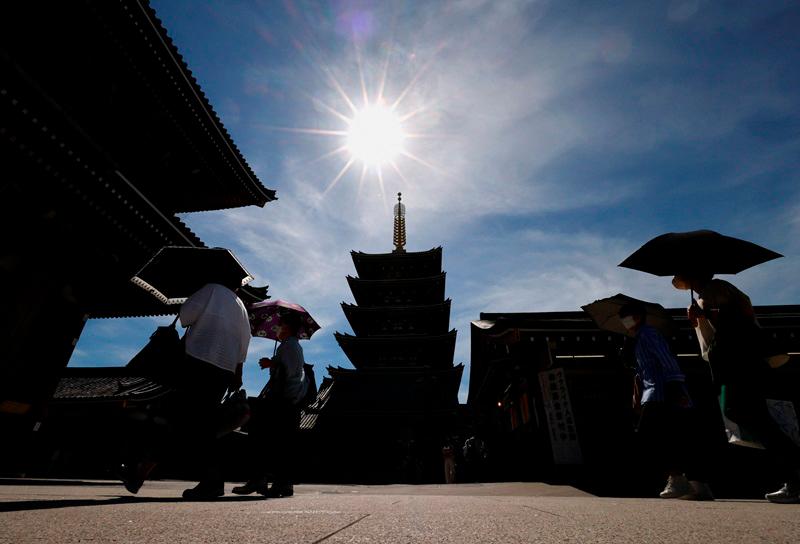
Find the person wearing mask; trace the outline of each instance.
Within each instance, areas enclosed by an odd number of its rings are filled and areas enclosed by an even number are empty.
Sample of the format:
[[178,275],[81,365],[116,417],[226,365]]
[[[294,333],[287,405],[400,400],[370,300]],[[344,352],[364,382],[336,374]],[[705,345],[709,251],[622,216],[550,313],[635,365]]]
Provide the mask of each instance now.
[[703,358],[709,363],[715,385],[719,391],[724,384],[726,395],[726,417],[749,431],[762,443],[774,463],[785,475],[785,483],[781,489],[765,495],[766,500],[776,503],[800,503],[800,449],[780,428],[769,412],[766,402],[766,389],[769,367],[763,349],[763,338],[749,297],[729,282],[713,278],[712,274],[686,274],[675,276],[672,281],[674,287],[684,290],[692,289],[699,296],[687,309],[688,318],[695,329]]
[[[636,365],[636,384],[633,403],[641,408],[638,430],[647,445],[648,455],[668,476],[666,486],[659,496],[666,499],[677,498],[687,500],[714,500],[706,480],[705,467],[698,463],[697,455],[689,456],[694,429],[693,405],[685,383],[685,376],[672,353],[666,340],[657,329],[647,324],[645,308],[641,304],[631,303],[622,307],[618,314],[624,327],[634,335],[635,341],[633,352]],[[690,479],[683,473],[689,468]]]

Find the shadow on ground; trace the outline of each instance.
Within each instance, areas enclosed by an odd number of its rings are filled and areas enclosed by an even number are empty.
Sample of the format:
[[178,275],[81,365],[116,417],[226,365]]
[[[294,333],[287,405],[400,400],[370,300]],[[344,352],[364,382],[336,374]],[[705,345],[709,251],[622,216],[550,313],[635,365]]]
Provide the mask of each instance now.
[[[178,497],[145,497],[123,496],[112,496],[107,499],[68,499],[46,500],[32,500],[0,502],[0,512],[28,511],[87,506],[109,506],[140,503],[164,503],[195,502],[212,502],[207,500],[203,501],[193,501]],[[222,496],[213,502],[239,502],[267,500],[264,496]]]

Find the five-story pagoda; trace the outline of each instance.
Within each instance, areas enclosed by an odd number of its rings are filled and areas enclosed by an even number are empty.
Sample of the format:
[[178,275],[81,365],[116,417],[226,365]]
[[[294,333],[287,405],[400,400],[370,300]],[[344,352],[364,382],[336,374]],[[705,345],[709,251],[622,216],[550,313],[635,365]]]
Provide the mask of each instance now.
[[394,210],[394,249],[391,253],[373,254],[351,251],[358,277],[347,277],[356,304],[343,303],[342,307],[355,335],[336,333],[335,338],[355,368],[327,367],[333,382],[323,385],[312,430],[327,434],[330,440],[325,448],[335,459],[342,478],[363,481],[439,481],[442,476],[441,449],[455,429],[459,387],[464,365],[453,365],[456,331],[449,329],[450,300],[445,298],[445,274],[442,270],[442,247],[420,252],[406,252],[405,206],[399,194]]

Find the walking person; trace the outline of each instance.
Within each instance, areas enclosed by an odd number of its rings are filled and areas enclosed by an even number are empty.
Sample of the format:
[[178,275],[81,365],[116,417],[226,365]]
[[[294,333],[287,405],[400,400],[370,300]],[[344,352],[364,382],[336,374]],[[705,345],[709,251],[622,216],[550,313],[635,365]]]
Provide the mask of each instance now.
[[[179,449],[189,449],[191,458],[197,460],[202,476],[196,487],[183,491],[183,497],[189,499],[211,499],[224,495],[224,481],[218,463],[219,455],[216,436],[217,414],[222,398],[228,389],[237,389],[241,386],[242,366],[246,357],[251,335],[247,311],[236,293],[241,284],[239,278],[222,278],[216,283],[208,283],[189,297],[182,305],[179,314],[181,325],[188,329],[185,335],[185,355],[176,385],[175,411],[173,418]],[[124,479],[125,487],[135,494],[155,465],[153,461],[126,468]]]
[[637,303],[630,303],[622,306],[619,311],[619,317],[624,327],[634,335],[635,343],[633,354],[636,364],[636,377],[633,404],[642,408],[637,430],[645,441],[648,453],[659,467],[668,475],[666,486],[658,496],[668,499],[676,498],[688,500],[714,500],[707,482],[706,465],[700,457],[702,453],[689,453],[696,434],[692,402],[685,384],[685,376],[672,353],[665,338],[657,329],[646,323],[646,307]]
[[781,429],[769,413],[766,402],[766,388],[769,368],[763,352],[761,332],[749,297],[727,281],[713,278],[712,274],[675,275],[672,282],[677,289],[692,289],[700,297],[688,307],[687,312],[690,321],[695,328],[702,356],[710,365],[714,382],[719,390],[724,384],[726,396],[726,417],[745,428],[761,442],[774,463],[785,474],[785,482],[782,488],[764,496],[772,503],[800,503],[800,448]]
[[[269,497],[289,497],[293,495],[296,463],[296,446],[300,420],[300,403],[305,397],[308,385],[305,374],[303,350],[299,342],[298,333],[302,325],[302,318],[297,312],[285,312],[280,317],[280,326],[277,337],[281,343],[273,357],[259,359],[259,366],[270,371],[270,380],[260,395],[257,407],[250,422],[248,436],[252,470],[251,477],[244,485],[233,488],[233,493],[244,495],[256,492]],[[273,476],[272,485],[268,487],[268,473]]]

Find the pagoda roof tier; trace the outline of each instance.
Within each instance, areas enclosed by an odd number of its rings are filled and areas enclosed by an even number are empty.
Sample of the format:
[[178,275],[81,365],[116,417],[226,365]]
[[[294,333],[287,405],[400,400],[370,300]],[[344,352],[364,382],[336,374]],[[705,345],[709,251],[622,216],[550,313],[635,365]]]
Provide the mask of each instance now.
[[445,302],[436,304],[417,306],[365,307],[346,303],[342,303],[342,309],[355,334],[360,337],[402,335],[420,335],[443,334],[448,333],[451,302],[448,298]]
[[329,366],[327,370],[333,380],[334,390],[323,411],[323,415],[347,412],[369,413],[376,412],[433,412],[458,407],[458,393],[463,372],[463,363],[448,368],[438,369],[407,369],[357,370]]
[[447,421],[451,420],[459,406],[457,398],[463,372],[463,364],[445,370],[392,369],[388,372],[356,371],[339,367],[328,367],[329,377],[325,377],[320,385],[318,395],[311,405],[302,411],[300,427],[303,431],[331,430],[339,433],[342,424],[349,424],[342,419],[359,421],[372,420],[391,433],[400,425],[418,425],[421,420],[429,424],[443,419]]
[[445,301],[445,287],[446,273],[443,272],[437,275],[411,279],[369,280],[348,276],[347,280],[356,302],[359,306],[372,307],[388,307],[422,305],[430,305]]
[[442,248],[438,247],[427,251],[415,252],[397,252],[374,254],[352,251],[351,254],[358,276],[363,279],[373,280],[388,279],[404,279],[426,277],[436,275],[442,271]]
[[347,357],[356,369],[364,369],[378,367],[424,367],[441,368],[451,366],[453,361],[457,330],[454,329],[445,335],[411,336],[358,337],[347,334],[335,333],[334,336]]

